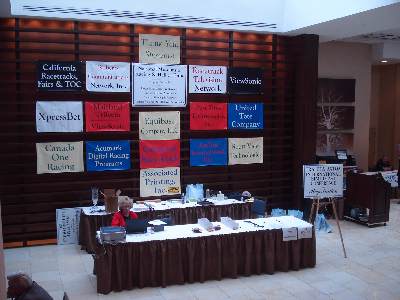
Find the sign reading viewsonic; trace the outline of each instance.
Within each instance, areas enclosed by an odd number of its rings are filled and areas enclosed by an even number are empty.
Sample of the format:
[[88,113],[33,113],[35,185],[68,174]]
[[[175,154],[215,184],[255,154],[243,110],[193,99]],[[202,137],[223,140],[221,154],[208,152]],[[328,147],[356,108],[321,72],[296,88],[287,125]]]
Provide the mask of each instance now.
[[264,129],[264,122],[263,109],[264,111],[263,103],[229,103],[228,108],[228,119],[229,129]]
[[238,68],[228,68],[228,92],[231,94],[258,94],[262,92],[263,82],[263,76],[262,69],[254,68]]

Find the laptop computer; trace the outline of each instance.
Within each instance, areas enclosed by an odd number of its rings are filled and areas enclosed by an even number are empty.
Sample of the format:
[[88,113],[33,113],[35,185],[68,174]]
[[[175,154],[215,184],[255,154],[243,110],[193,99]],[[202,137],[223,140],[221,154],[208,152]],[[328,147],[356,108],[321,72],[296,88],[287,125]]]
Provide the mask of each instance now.
[[131,220],[127,220],[126,223],[126,230],[127,234],[143,233],[147,233],[148,221],[147,219],[133,219]]

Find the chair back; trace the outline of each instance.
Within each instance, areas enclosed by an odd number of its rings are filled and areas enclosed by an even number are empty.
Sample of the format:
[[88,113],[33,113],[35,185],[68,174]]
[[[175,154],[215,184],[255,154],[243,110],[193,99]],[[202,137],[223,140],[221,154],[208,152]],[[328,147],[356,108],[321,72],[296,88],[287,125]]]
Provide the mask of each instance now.
[[64,292],[63,299],[64,300],[69,300],[69,298],[66,292]]
[[252,203],[251,212],[256,215],[264,217],[265,216],[266,208],[266,202],[262,200],[258,199],[254,199],[254,202]]

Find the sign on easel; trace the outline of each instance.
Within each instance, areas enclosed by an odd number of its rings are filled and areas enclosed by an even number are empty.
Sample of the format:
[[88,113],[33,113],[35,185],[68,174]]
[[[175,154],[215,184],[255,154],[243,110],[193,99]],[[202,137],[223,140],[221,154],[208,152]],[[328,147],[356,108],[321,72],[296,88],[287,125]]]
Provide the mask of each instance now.
[[78,244],[79,226],[80,216],[81,212],[81,208],[64,208],[62,209],[56,209],[57,238],[57,244],[59,245],[74,244]]
[[330,198],[343,197],[343,164],[322,164],[320,165],[304,165],[303,168],[304,197],[305,198]]

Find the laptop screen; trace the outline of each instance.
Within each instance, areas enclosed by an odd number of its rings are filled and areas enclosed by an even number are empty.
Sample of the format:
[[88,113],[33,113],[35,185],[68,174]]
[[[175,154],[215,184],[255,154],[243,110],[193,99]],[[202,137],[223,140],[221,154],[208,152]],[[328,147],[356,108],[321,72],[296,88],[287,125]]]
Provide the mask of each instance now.
[[133,219],[131,220],[127,220],[126,223],[126,230],[128,234],[137,233],[147,233],[148,221],[147,219]]

